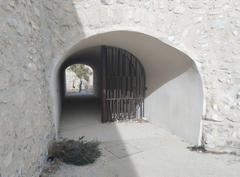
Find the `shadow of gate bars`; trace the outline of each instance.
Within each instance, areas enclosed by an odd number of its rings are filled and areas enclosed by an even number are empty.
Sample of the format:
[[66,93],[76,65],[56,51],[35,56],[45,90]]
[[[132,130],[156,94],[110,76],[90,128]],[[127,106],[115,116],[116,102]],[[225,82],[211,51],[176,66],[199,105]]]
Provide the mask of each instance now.
[[126,50],[114,47],[106,46],[101,46],[102,76],[102,122],[111,122],[117,120],[141,119],[144,117],[144,102],[146,86],[145,76],[145,72],[143,67],[139,60],[133,55]]

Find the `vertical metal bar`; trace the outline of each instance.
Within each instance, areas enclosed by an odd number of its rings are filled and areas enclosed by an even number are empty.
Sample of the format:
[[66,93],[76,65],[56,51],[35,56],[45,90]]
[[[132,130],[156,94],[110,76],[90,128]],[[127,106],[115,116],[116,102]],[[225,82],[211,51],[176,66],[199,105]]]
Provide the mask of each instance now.
[[107,122],[106,115],[106,49],[103,45],[103,47],[101,47],[101,54],[102,70],[102,109],[101,113],[102,111],[102,116],[101,121],[103,122]]

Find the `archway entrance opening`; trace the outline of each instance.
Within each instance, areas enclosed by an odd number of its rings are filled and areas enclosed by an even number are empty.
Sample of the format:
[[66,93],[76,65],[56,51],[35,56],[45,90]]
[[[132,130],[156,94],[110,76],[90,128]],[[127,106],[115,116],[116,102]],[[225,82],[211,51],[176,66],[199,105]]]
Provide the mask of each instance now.
[[61,129],[67,129],[75,126],[79,126],[78,123],[82,124],[81,126],[94,123],[120,121],[134,119],[142,119],[144,116],[144,100],[146,87],[145,76],[145,72],[143,67],[139,60],[131,53],[123,49],[110,46],[98,46],[79,51],[68,58],[66,60],[62,65],[60,72],[60,80],[62,100]]
[[93,70],[90,66],[83,64],[75,64],[68,66],[65,70],[65,96],[79,96],[94,95],[93,78]]
[[[142,33],[126,31],[114,31],[95,35],[83,40],[73,48],[70,56],[65,59],[61,65],[59,76],[60,90],[60,95],[62,106],[59,110],[62,110],[62,120],[69,120],[68,118],[64,119],[64,113],[70,100],[73,104],[73,100],[84,104],[77,105],[74,110],[79,110],[83,108],[86,103],[90,102],[88,107],[81,112],[94,113],[90,118],[85,114],[76,113],[76,120],[84,119],[88,125],[90,120],[95,123],[108,122],[124,118],[143,117],[156,126],[166,129],[190,143],[196,145],[201,143],[201,122],[203,111],[203,98],[202,81],[195,62],[188,56],[175,48],[168,45],[153,37]],[[81,97],[75,97],[68,100],[64,93],[64,72],[67,67],[76,63],[89,65],[93,70],[93,88],[95,94],[90,97],[85,98]],[[127,72],[121,66],[125,65],[116,58],[120,58],[121,54],[112,52],[103,52],[103,46],[109,46],[109,48],[120,49],[128,54],[126,58],[135,58],[132,62],[128,62],[126,66],[128,66],[134,74],[135,68],[142,68],[144,72],[141,77],[133,74],[127,77],[121,74]],[[69,124],[69,130],[73,127],[80,129],[86,124],[77,125],[75,121],[69,121],[72,127]],[[137,92],[138,94],[132,95],[138,80],[142,81],[139,88],[142,90]],[[124,92],[122,88],[124,84],[130,82],[132,85]],[[105,70],[104,67],[115,66],[110,70]],[[131,104],[129,100],[125,102],[124,99],[131,99],[135,99]],[[117,77],[113,74],[121,68]],[[116,81],[114,82],[107,83],[111,80]],[[121,81],[124,79],[128,80],[125,82]],[[137,63],[138,67],[133,68]],[[109,78],[107,73],[111,73]],[[91,100],[94,100],[94,104],[92,104]],[[73,114],[73,110],[68,114]],[[60,126],[65,126],[63,122]],[[141,101],[137,101],[138,97]],[[114,109],[113,113],[110,111]],[[123,108],[124,114],[122,112]]]

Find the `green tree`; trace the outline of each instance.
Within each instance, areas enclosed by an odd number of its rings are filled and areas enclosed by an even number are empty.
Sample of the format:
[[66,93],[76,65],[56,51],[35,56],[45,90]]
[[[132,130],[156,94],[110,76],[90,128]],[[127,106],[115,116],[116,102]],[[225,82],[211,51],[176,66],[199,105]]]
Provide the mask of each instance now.
[[87,65],[81,64],[74,64],[70,66],[70,70],[71,70],[76,74],[79,79],[83,78],[84,79],[87,81],[89,81],[91,75],[93,74],[91,69],[88,69],[90,68],[85,66]]

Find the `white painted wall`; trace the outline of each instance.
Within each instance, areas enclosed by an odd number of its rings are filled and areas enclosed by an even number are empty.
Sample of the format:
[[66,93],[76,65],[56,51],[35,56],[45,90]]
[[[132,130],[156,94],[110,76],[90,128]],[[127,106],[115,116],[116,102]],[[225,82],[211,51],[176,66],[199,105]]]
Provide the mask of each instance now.
[[202,98],[203,98],[201,85],[201,81],[198,73],[194,67],[191,67],[185,72],[172,80],[171,80],[156,90],[150,95],[146,98],[145,103],[145,116],[150,119],[150,122],[154,124],[165,128],[169,130],[175,134],[183,138],[187,141],[193,144],[199,144],[201,136],[200,135],[200,126],[202,110],[203,105]]

